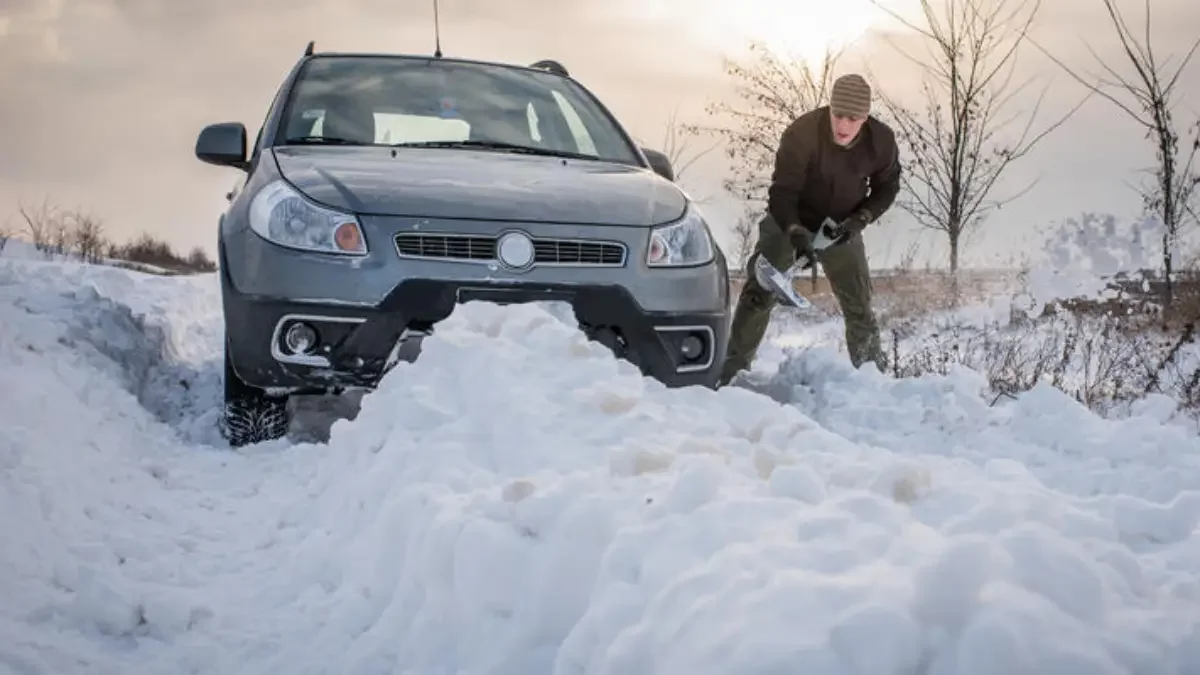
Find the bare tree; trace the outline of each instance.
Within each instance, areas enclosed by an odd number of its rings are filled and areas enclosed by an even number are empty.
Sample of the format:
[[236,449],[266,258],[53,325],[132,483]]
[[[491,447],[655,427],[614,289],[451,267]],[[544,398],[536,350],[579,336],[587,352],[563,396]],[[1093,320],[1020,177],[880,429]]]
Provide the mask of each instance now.
[[83,262],[97,263],[101,260],[105,245],[103,227],[101,221],[94,215],[80,211],[76,211],[71,215],[72,231],[72,237],[75,251]]
[[64,213],[52,221],[51,226],[51,254],[62,257],[68,255],[72,247],[71,229],[69,220],[70,216]]
[[11,226],[10,220],[7,217],[4,222],[0,226],[0,252],[3,251],[11,237],[13,236],[14,232]]
[[1179,145],[1180,137],[1173,113],[1177,82],[1200,44],[1200,38],[1193,42],[1178,65],[1167,69],[1170,58],[1159,60],[1152,46],[1150,0],[1145,0],[1145,24],[1143,41],[1140,43],[1113,0],[1099,0],[1103,5],[1117,34],[1123,52],[1134,72],[1132,76],[1125,76],[1103,61],[1089,45],[1088,50],[1108,75],[1086,79],[1038,44],[1038,48],[1090,91],[1111,102],[1143,128],[1154,147],[1157,166],[1152,172],[1154,179],[1152,185],[1142,190],[1143,204],[1160,219],[1163,226],[1162,249],[1164,276],[1164,302],[1169,307],[1173,300],[1173,252],[1178,241],[1180,226],[1188,220],[1194,223],[1200,221],[1191,203],[1200,177],[1193,166],[1200,143],[1200,122],[1194,122],[1188,127],[1192,138],[1181,151]]
[[[667,120],[662,147],[662,151],[671,162],[677,181],[681,181],[695,163],[716,149],[717,144],[713,142],[698,148],[693,143],[695,138],[687,132],[687,127],[679,123],[677,109],[672,111]],[[709,201],[710,197],[697,197],[693,195],[697,202],[703,203]]]
[[757,42],[749,44],[751,56],[745,63],[726,58],[723,70],[735,81],[736,102],[722,101],[709,104],[705,110],[716,122],[709,125],[690,125],[687,129],[690,134],[714,136],[724,143],[726,156],[732,163],[732,173],[724,182],[725,192],[749,205],[764,206],[780,137],[787,126],[799,116],[827,102],[834,71],[840,52],[827,51],[818,66],[778,55],[762,44]]
[[48,257],[53,256],[56,235],[62,226],[62,215],[60,210],[50,202],[48,198],[44,198],[40,204],[34,206],[18,205],[18,212],[24,221],[32,243],[37,251]]
[[[1041,0],[944,0],[944,16],[939,16],[930,0],[920,0],[924,26],[914,24],[874,0],[872,1],[917,34],[929,49],[926,59],[915,58],[901,48],[896,49],[922,69],[923,111],[912,110],[881,90],[880,97],[902,147],[904,195],[898,202],[922,226],[946,234],[949,251],[949,268],[956,276],[963,239],[994,210],[1026,193],[1033,184],[1004,199],[992,198],[993,189],[1007,169],[1074,113],[1078,105],[1055,123],[1036,133],[1031,132],[1046,91],[1030,106],[1022,104],[1018,115],[1006,116],[1004,109],[1012,104],[1014,95],[1024,90],[1026,85],[1014,81],[1017,54],[1039,9]],[[1011,140],[1001,139],[1001,132],[1021,114],[1028,118]]]

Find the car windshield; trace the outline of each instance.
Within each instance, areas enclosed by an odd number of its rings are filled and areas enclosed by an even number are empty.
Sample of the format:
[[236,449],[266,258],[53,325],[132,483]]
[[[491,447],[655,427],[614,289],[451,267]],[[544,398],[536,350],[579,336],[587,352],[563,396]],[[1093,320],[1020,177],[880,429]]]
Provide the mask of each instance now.
[[366,56],[317,57],[305,64],[292,91],[278,143],[357,144],[403,145],[408,144],[455,144],[519,146],[549,153],[575,154],[636,165],[637,157],[620,130],[584,90],[567,78],[531,70],[449,60]]

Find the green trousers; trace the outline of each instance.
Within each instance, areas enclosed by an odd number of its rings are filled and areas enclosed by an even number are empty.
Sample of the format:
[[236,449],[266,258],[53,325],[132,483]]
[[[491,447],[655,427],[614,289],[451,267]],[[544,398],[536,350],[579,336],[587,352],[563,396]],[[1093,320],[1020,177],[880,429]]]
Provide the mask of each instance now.
[[[851,363],[856,367],[872,361],[885,373],[887,366],[881,345],[879,328],[872,306],[872,286],[864,242],[860,233],[844,244],[828,249],[820,256],[819,261],[839,305],[844,319],[846,341]],[[748,260],[745,283],[740,293],[732,322],[727,357],[720,383],[725,385],[740,371],[748,369],[766,332],[775,299],[771,293],[759,285],[753,272],[754,261],[758,255],[764,256],[778,269],[785,270],[793,264],[796,254],[789,239],[768,214],[760,222],[757,242],[754,252]]]

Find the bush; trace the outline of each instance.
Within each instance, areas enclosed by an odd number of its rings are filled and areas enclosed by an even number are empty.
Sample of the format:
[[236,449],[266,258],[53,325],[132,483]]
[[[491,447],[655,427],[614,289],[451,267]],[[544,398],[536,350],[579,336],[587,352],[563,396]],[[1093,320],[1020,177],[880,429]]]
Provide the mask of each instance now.
[[147,233],[143,232],[130,243],[109,248],[109,257],[129,262],[152,266],[173,273],[198,273],[215,271],[216,266],[200,247],[194,248],[186,258],[176,254],[169,244]]
[[951,364],[961,364],[985,374],[997,401],[1026,391],[1040,383],[1048,383],[1100,413],[1110,413],[1155,392],[1171,396],[1183,406],[1200,413],[1200,364],[1191,348],[1195,341],[1194,323],[1177,331],[1145,330],[1121,318],[1062,310],[1023,320],[974,322],[947,319],[931,324],[897,326],[888,331],[892,374],[906,377],[947,373]]
[[[63,209],[46,198],[39,203],[30,206],[23,203],[18,206],[18,214],[23,224],[22,232],[36,250],[48,259],[73,258],[92,264],[107,264],[159,274],[186,274],[216,271],[216,265],[201,247],[194,248],[185,256],[178,255],[167,242],[145,232],[123,244],[108,240],[102,219],[81,209]],[[0,229],[0,250],[17,231],[6,222]]]

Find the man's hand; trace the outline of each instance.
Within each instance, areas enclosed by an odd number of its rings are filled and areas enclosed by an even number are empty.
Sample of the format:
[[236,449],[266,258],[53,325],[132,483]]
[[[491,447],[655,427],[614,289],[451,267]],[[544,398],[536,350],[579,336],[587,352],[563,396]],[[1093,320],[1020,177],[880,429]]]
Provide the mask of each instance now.
[[792,225],[788,225],[784,230],[787,235],[787,240],[792,246],[792,258],[797,260],[803,257],[812,258],[812,233],[806,228],[798,222],[793,222]]
[[798,223],[788,225],[785,231],[790,243],[797,253],[811,249],[812,233]]
[[864,230],[869,221],[869,214],[859,211],[838,223],[827,219],[822,226],[821,234],[830,241],[824,248],[832,248],[843,244]]
[[842,221],[839,225],[839,230],[846,235],[847,239],[863,231],[870,221],[870,214],[862,210],[860,210]]
[[786,228],[786,234],[792,246],[794,255],[794,260],[799,261],[805,261],[800,269],[807,269],[812,266],[816,257],[814,250],[812,248],[812,233],[804,227],[797,223],[793,223]]

